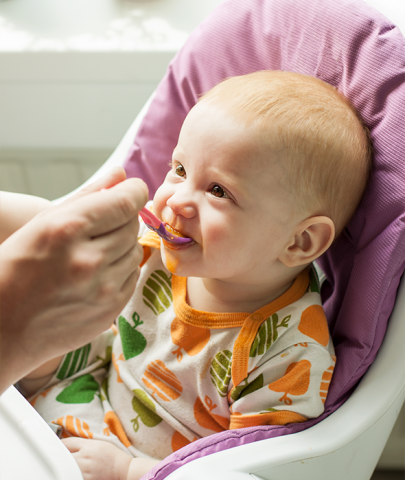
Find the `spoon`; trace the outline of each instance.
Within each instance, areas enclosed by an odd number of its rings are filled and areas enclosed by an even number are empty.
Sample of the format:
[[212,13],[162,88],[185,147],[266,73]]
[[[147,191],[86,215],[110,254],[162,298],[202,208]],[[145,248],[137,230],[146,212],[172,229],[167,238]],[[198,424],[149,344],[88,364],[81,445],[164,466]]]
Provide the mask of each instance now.
[[188,243],[193,242],[193,238],[179,236],[171,232],[165,227],[164,223],[159,220],[154,214],[144,207],[139,212],[139,214],[148,228],[154,231],[163,239],[174,244],[180,245]]

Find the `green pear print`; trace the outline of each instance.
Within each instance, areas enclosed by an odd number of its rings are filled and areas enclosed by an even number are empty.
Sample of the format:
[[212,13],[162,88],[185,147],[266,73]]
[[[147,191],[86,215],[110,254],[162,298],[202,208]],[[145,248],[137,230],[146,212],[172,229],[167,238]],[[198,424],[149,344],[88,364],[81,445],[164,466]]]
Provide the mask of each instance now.
[[110,376],[106,376],[103,381],[101,386],[100,393],[100,399],[102,402],[106,400],[109,400],[108,396],[109,380]]
[[134,431],[137,432],[140,426],[139,421],[141,421],[145,426],[150,428],[154,427],[159,424],[163,420],[155,413],[156,409],[154,403],[149,399],[147,395],[143,390],[139,389],[135,389],[133,392],[135,396],[133,397],[132,404],[133,409],[138,415],[137,417],[131,420],[133,427]]
[[76,379],[59,394],[56,398],[58,402],[66,404],[77,404],[90,403],[99,389],[99,385],[92,375],[86,374]]
[[102,362],[100,366],[101,367],[102,367],[109,364],[111,362],[112,354],[112,346],[107,346],[106,349],[105,356],[104,358],[98,355],[97,356],[96,358]]
[[309,285],[307,291],[307,292],[311,292],[320,293],[320,283],[318,277],[318,276],[314,267],[311,267],[310,271],[309,272]]
[[152,310],[155,315],[159,315],[169,308],[173,301],[171,286],[171,276],[168,276],[163,270],[157,270],[152,273],[146,282],[143,289],[143,302]]
[[288,323],[292,315],[285,316],[282,321],[278,324],[279,318],[276,312],[271,317],[267,318],[260,327],[255,339],[252,344],[249,356],[254,357],[258,355],[263,355],[278,338],[279,334],[278,330],[282,327],[288,328]]
[[139,316],[135,311],[132,317],[134,323],[134,327],[122,316],[119,317],[119,327],[124,356],[126,360],[130,359],[142,353],[146,346],[147,342],[145,338],[142,333],[136,330],[136,328],[144,323],[142,320],[141,322]]
[[257,390],[263,387],[263,374],[262,374],[252,381],[253,382],[248,383],[246,378],[243,382],[244,383],[237,386],[237,387],[232,390],[231,398],[235,401],[240,398],[244,397],[244,396]]
[[59,367],[56,375],[58,379],[63,380],[72,376],[79,371],[84,369],[87,364],[89,355],[91,348],[91,344],[88,344],[80,348],[65,355]]
[[218,392],[221,397],[225,397],[227,394],[229,384],[231,377],[232,353],[228,350],[224,350],[217,353],[212,360],[210,370],[211,380],[217,389]]
[[261,374],[255,379],[245,387],[241,393],[239,398],[241,398],[263,387],[263,374]]

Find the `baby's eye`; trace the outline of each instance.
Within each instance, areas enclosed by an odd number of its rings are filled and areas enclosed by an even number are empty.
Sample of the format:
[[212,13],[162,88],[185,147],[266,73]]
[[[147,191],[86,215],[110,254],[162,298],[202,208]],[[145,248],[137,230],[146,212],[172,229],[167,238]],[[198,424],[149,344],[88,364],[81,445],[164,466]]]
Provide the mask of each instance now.
[[175,168],[175,174],[181,177],[184,177],[186,174],[185,168],[180,164],[178,164]]
[[218,185],[214,185],[211,190],[211,194],[216,197],[221,198],[230,198],[223,188],[222,187]]

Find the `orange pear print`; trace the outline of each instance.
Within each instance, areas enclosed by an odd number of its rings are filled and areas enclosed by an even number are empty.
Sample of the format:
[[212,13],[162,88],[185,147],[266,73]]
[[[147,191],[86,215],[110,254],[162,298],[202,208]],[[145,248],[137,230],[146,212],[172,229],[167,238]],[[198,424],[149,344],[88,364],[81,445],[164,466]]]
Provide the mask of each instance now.
[[[322,403],[326,403],[325,402],[334,370],[334,365],[333,365],[323,372],[320,388],[320,392],[319,393],[322,400]],[[336,356],[332,354],[332,358],[335,363],[336,363]]]
[[300,323],[298,327],[298,330],[305,335],[311,338],[317,342],[325,347],[328,345],[329,339],[329,333],[328,326],[325,314],[322,306],[318,305],[311,305],[303,311],[301,316]]
[[[191,443],[189,440],[177,431],[176,430],[172,437],[171,444],[173,452],[174,452]],[[192,441],[196,441],[197,440],[196,436]]]
[[35,408],[35,404],[39,398],[40,397],[46,397],[49,392],[52,388],[53,387],[49,387],[48,389],[40,393],[33,398],[30,402],[31,406]]
[[181,384],[174,373],[166,367],[166,365],[160,360],[155,360],[150,363],[144,373],[142,380],[146,387],[152,390],[152,397],[156,400],[155,394],[156,395],[163,400],[166,401],[176,400],[180,396],[183,389]]
[[268,388],[273,391],[278,392],[284,392],[284,395],[278,400],[283,402],[287,405],[292,405],[293,401],[288,396],[288,394],[296,396],[302,395],[306,393],[308,389],[310,381],[310,373],[311,363],[307,360],[301,360],[301,361],[292,363],[289,365],[283,377],[268,385]]
[[175,317],[171,325],[171,335],[173,343],[179,347],[171,353],[176,355],[179,362],[182,360],[183,356],[182,349],[190,356],[195,356],[204,349],[210,338],[210,330],[208,329],[197,327],[187,324]]
[[117,374],[117,382],[119,383],[123,383],[119,373],[119,367],[117,361],[124,361],[125,359],[123,354],[120,354],[117,359],[114,353],[112,353],[112,362]]
[[93,435],[89,428],[89,425],[84,421],[76,417],[70,415],[66,415],[68,416],[58,418],[57,420],[52,422],[64,428],[64,435],[63,433],[64,438],[71,436],[79,437],[83,438],[92,439]]
[[212,411],[217,407],[208,396],[205,396],[205,401],[206,407],[198,396],[194,405],[194,416],[198,424],[202,427],[217,432],[221,432],[229,428],[229,419],[225,417],[212,413]]
[[113,411],[110,411],[105,414],[104,418],[104,422],[109,426],[103,429],[103,434],[108,437],[111,433],[115,435],[121,442],[125,447],[131,446],[131,443],[127,437],[121,423],[116,415]]

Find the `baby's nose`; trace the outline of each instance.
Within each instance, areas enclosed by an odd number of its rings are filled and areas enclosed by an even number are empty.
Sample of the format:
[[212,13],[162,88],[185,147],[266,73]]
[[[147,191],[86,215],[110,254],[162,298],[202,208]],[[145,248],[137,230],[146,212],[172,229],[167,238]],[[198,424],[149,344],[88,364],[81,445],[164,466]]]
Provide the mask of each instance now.
[[186,218],[193,218],[197,214],[197,210],[195,206],[192,201],[188,201],[185,197],[175,194],[167,200],[167,204],[171,209],[176,216],[180,215]]

